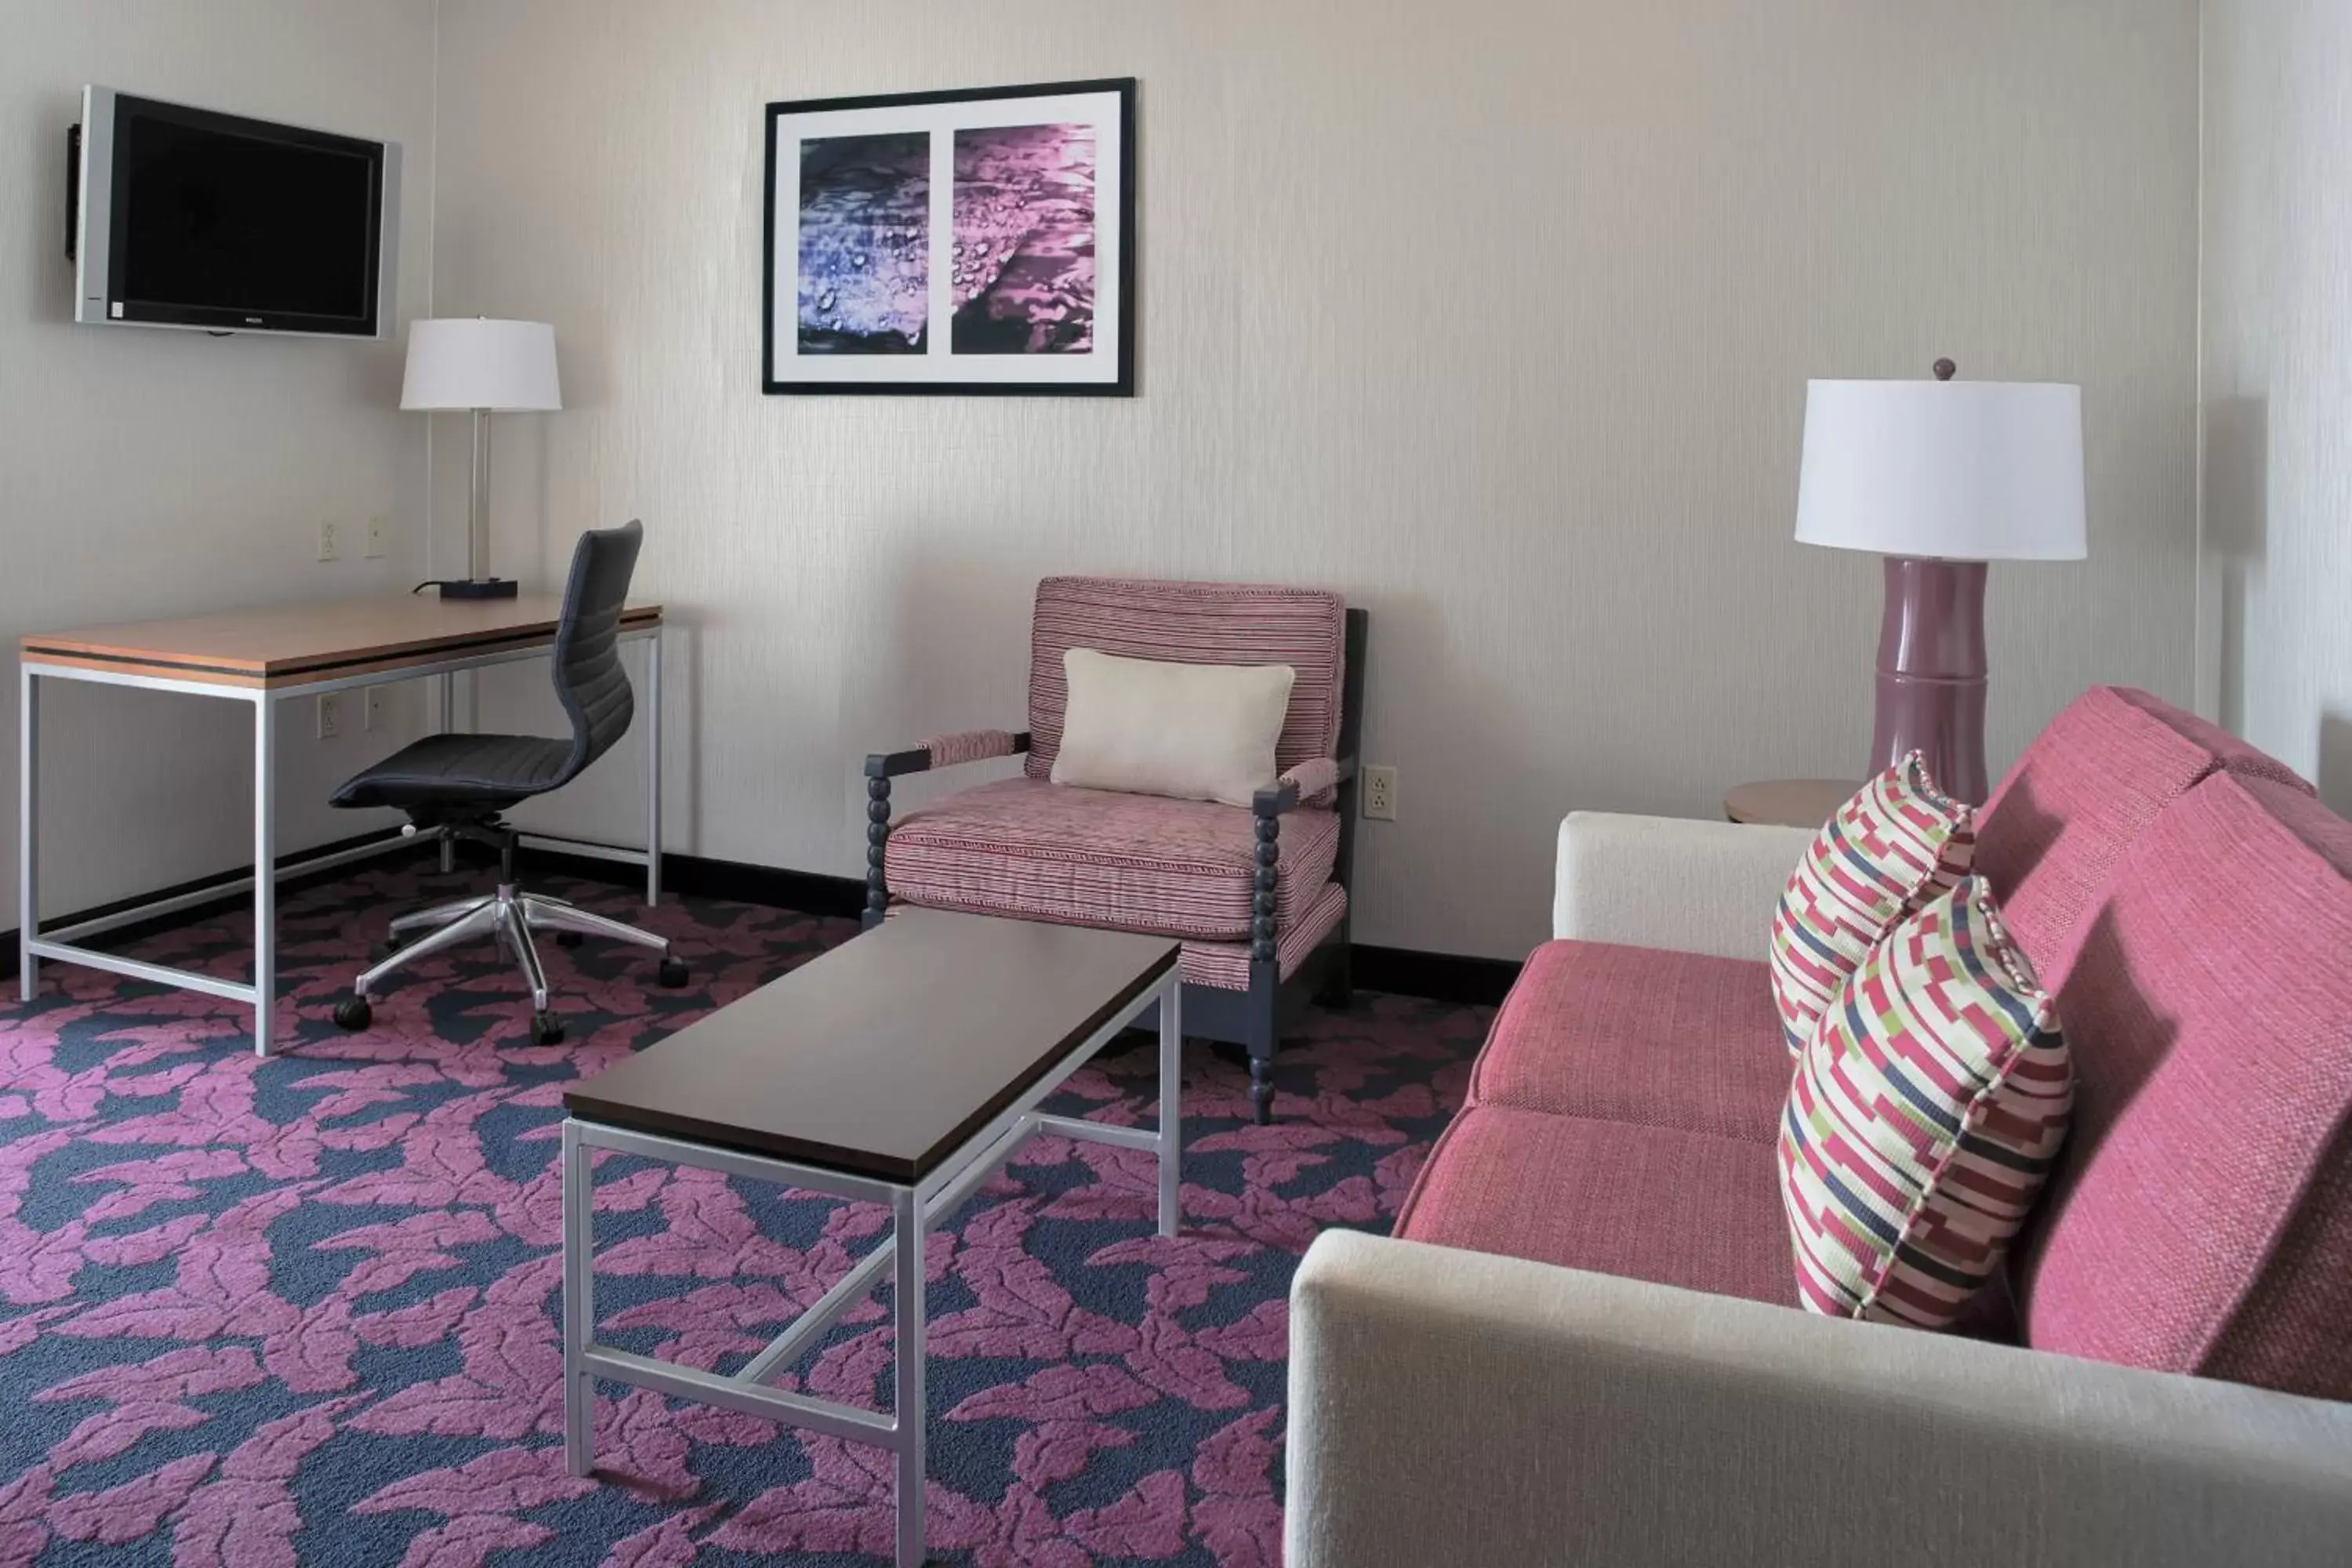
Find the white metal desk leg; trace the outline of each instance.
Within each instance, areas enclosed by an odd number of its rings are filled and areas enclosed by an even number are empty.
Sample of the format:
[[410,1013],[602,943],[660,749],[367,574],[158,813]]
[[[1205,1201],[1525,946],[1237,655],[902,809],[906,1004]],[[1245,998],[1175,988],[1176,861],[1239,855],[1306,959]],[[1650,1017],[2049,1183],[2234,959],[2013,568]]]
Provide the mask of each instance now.
[[37,892],[38,679],[29,668],[20,668],[20,770],[18,839],[19,859],[18,885],[21,1000],[30,1003],[38,994],[37,960],[31,947],[37,934]]
[[662,635],[657,626],[646,640],[648,735],[646,784],[646,902],[649,907],[658,905],[660,895],[662,837],[663,713],[661,684]]
[[897,1568],[919,1568],[925,1560],[926,1429],[927,1426],[924,1239],[928,1227],[921,1200],[909,1189],[894,1197],[896,1352],[895,1358]]
[[585,1477],[593,1468],[593,1377],[581,1365],[593,1337],[593,1150],[581,1140],[579,1124],[568,1119],[562,1125],[561,1163],[563,1268],[563,1340],[566,1467],[571,1475]]
[[1160,1042],[1159,1131],[1159,1230],[1161,1237],[1176,1237],[1181,1226],[1181,977],[1172,971],[1160,1005]]
[[265,1058],[270,1055],[276,997],[276,894],[274,812],[275,784],[275,695],[266,690],[257,693],[254,703],[254,984],[256,992],[254,1037],[256,1054]]

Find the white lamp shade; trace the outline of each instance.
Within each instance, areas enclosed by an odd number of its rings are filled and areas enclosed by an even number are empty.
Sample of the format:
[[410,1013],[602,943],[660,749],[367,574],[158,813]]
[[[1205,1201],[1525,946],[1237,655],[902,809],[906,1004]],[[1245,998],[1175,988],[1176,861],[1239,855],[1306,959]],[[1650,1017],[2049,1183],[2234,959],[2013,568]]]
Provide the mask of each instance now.
[[1975,382],[1816,380],[1809,382],[1796,531],[1798,542],[1895,555],[1959,561],[2081,559],[2087,553],[2080,388],[2073,384]]
[[411,323],[401,407],[407,410],[550,411],[562,409],[553,329],[549,323],[483,319],[425,319]]

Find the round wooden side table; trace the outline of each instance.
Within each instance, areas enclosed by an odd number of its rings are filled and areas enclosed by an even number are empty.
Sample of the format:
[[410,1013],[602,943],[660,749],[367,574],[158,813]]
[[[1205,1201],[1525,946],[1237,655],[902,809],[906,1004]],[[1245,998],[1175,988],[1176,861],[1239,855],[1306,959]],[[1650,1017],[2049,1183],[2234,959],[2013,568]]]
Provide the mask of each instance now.
[[1790,779],[1749,782],[1732,786],[1724,796],[1724,812],[1730,822],[1819,828],[1862,787],[1862,781],[1832,779]]

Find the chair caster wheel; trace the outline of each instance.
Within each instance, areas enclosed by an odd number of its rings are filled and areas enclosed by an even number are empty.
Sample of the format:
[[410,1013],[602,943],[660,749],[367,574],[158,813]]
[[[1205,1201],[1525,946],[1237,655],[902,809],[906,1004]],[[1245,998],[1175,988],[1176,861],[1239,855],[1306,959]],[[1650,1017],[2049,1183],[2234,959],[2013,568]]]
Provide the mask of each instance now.
[[368,1028],[372,1022],[372,1005],[365,996],[351,996],[338,1003],[333,1009],[332,1017],[335,1025],[347,1031],[356,1032]]
[[406,945],[405,938],[396,935],[391,935],[375,944],[372,951],[373,956],[379,961],[389,958]]
[[683,960],[674,957],[664,957],[657,970],[657,982],[665,988],[677,989],[685,987],[689,982],[689,969]]
[[583,945],[584,939],[583,933],[573,931],[562,931],[556,933],[555,940],[558,946],[566,949],[576,949]]
[[562,1043],[565,1037],[564,1026],[551,1013],[540,1012],[533,1015],[531,1026],[531,1038],[536,1045],[550,1046]]

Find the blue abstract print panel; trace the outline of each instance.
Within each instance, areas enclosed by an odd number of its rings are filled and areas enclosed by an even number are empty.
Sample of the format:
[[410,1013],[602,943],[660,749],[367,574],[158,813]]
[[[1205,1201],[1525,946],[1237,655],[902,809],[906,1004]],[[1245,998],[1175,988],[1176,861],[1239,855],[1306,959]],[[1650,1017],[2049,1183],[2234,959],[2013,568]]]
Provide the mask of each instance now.
[[802,143],[799,189],[797,340],[802,353],[918,354],[924,353],[929,308],[929,133],[913,132],[807,140]]
[[1097,134],[1090,124],[1043,124],[959,130],[954,140],[952,350],[957,354],[1087,353],[1095,347]]

